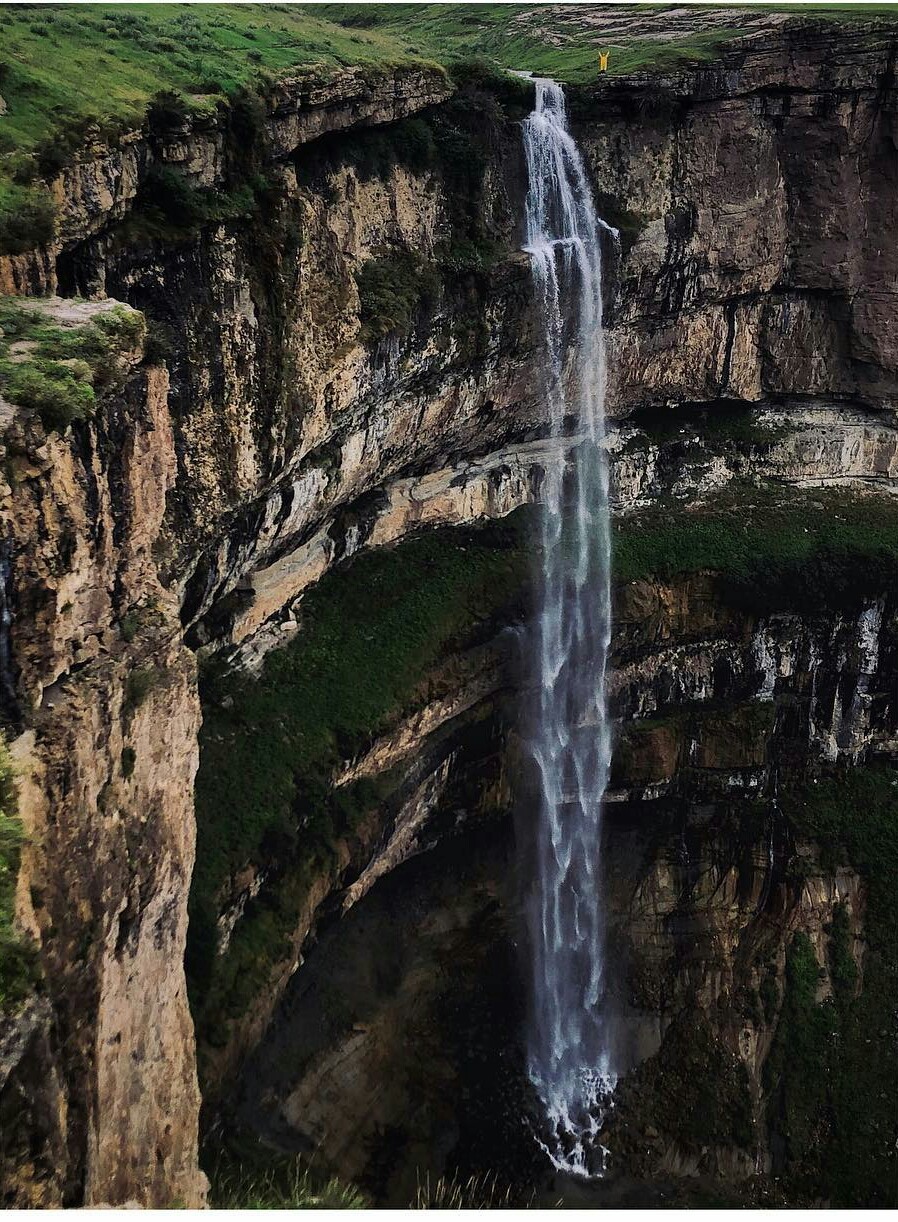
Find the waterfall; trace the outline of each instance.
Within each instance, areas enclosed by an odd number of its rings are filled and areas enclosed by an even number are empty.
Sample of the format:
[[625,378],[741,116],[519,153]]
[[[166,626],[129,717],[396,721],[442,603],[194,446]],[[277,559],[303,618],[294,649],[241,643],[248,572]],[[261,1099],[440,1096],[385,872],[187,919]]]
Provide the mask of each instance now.
[[552,81],[536,80],[536,108],[523,125],[527,169],[526,246],[545,333],[545,388],[551,430],[558,443],[558,462],[546,472],[542,496],[540,564],[533,654],[536,671],[534,720],[528,735],[536,788],[534,889],[528,911],[533,973],[527,1069],[545,1112],[540,1140],[556,1168],[581,1175],[601,1174],[605,1154],[597,1139],[615,1081],[606,1008],[605,949],[601,859],[601,818],[611,753],[605,686],[610,630],[610,537],[607,460],[603,446],[606,367],[602,320],[600,228],[609,228],[597,217],[579,151],[567,128],[563,90]]

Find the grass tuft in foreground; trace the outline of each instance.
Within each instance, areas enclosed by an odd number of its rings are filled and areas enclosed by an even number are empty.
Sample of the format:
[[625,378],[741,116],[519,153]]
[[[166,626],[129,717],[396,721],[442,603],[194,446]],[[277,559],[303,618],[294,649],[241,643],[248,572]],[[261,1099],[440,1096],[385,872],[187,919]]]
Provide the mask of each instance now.
[[462,1210],[506,1209],[523,1206],[510,1185],[502,1185],[495,1175],[487,1173],[462,1179],[451,1176],[432,1179],[429,1174],[419,1178],[412,1208],[419,1209]]
[[274,1159],[263,1167],[249,1167],[227,1161],[220,1162],[210,1173],[210,1203],[213,1209],[362,1209],[368,1207],[368,1201],[355,1187],[334,1177],[315,1176],[312,1169],[297,1159]]

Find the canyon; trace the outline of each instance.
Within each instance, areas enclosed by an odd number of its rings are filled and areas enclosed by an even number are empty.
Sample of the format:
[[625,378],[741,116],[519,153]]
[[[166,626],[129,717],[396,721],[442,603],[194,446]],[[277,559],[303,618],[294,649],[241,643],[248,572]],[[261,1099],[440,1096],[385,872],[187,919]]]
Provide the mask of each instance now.
[[[4,358],[28,363],[40,324],[66,336],[105,334],[114,373],[90,415],[59,427],[1,396],[0,700],[23,833],[15,896],[16,926],[35,951],[35,982],[0,1019],[0,1182],[5,1205],[204,1204],[217,1143],[250,1140],[272,1154],[310,1152],[378,1203],[407,1203],[420,1176],[491,1174],[526,1194],[546,1191],[525,1070],[520,859],[514,850],[536,795],[520,723],[539,503],[554,449],[541,378],[544,351],[522,228],[526,181],[520,124],[533,106],[533,84],[495,72],[403,67],[291,78],[204,121],[159,113],[139,131],[85,145],[49,184],[58,212],[53,241],[0,257]],[[738,1203],[895,1205],[895,928],[898,629],[898,330],[896,22],[889,17],[838,23],[799,17],[754,24],[706,63],[606,77],[565,91],[599,213],[620,235],[603,237],[613,616],[607,695],[614,742],[602,830],[610,988],[622,1075],[603,1132],[610,1179],[684,1195],[711,1189]]]

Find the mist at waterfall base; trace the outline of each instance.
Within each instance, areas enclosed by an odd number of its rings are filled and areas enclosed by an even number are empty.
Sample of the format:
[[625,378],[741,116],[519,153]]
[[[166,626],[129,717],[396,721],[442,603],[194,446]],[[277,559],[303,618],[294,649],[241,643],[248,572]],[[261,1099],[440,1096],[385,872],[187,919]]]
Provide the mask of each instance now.
[[603,447],[606,368],[602,320],[602,275],[600,230],[608,228],[596,215],[581,156],[567,126],[563,90],[552,81],[536,80],[536,108],[522,126],[528,178],[524,248],[530,259],[536,300],[544,329],[545,394],[551,433],[558,443],[558,461],[546,471],[542,492],[534,621],[529,647],[533,697],[525,733],[533,780],[533,801],[527,813],[531,885],[527,913],[531,977],[527,1053],[528,1073],[543,1112],[536,1137],[557,1170],[584,1177],[603,1174],[606,1156],[599,1135],[616,1080],[611,1043],[605,968],[605,927],[601,860],[602,806],[610,766],[611,744],[605,693],[610,630],[610,535],[607,461]]

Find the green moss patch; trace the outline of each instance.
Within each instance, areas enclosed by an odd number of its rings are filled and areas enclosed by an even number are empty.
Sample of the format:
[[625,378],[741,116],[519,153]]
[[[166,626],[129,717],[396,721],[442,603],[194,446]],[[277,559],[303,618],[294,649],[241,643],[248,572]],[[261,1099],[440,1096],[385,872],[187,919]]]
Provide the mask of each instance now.
[[386,257],[371,260],[362,265],[356,276],[360,302],[361,336],[364,343],[375,341],[394,331],[406,331],[420,311],[433,308],[438,298],[441,279],[432,263],[409,251],[402,251]]
[[889,498],[820,491],[810,495],[777,488],[739,488],[697,509],[671,503],[615,523],[613,535],[614,571],[616,581],[656,578],[670,580],[682,575],[705,570],[720,573],[726,600],[759,612],[790,608],[855,606],[863,599],[898,594],[898,509]]
[[822,968],[807,937],[797,934],[788,951],[785,995],[774,1044],[765,1070],[770,1124],[782,1150],[779,1173],[799,1193],[810,1199],[824,1198],[839,1206],[881,1207],[898,1205],[898,1181],[895,1168],[898,1122],[894,1085],[898,1082],[898,910],[898,777],[892,764],[882,764],[836,772],[785,794],[782,809],[800,837],[819,844],[825,869],[849,864],[862,875],[868,896],[863,922],[865,945],[859,996],[857,969],[850,948],[847,913],[837,906],[829,932],[828,959],[833,996],[819,1003],[815,998]]
[[[478,530],[445,530],[362,555],[326,575],[302,600],[302,628],[290,645],[267,656],[260,678],[206,672],[202,684],[204,707],[200,767],[196,783],[197,859],[191,894],[191,924],[188,960],[194,1006],[209,1019],[209,1035],[222,1016],[237,1014],[267,982],[271,967],[283,955],[312,875],[332,862],[332,847],[382,795],[372,781],[334,793],[329,782],[336,767],[426,696],[425,677],[441,660],[508,618],[521,593],[528,564],[516,523],[496,523]],[[215,958],[216,922],[220,896],[229,879],[250,862],[277,863],[278,885],[266,886],[238,924],[227,955]]]

